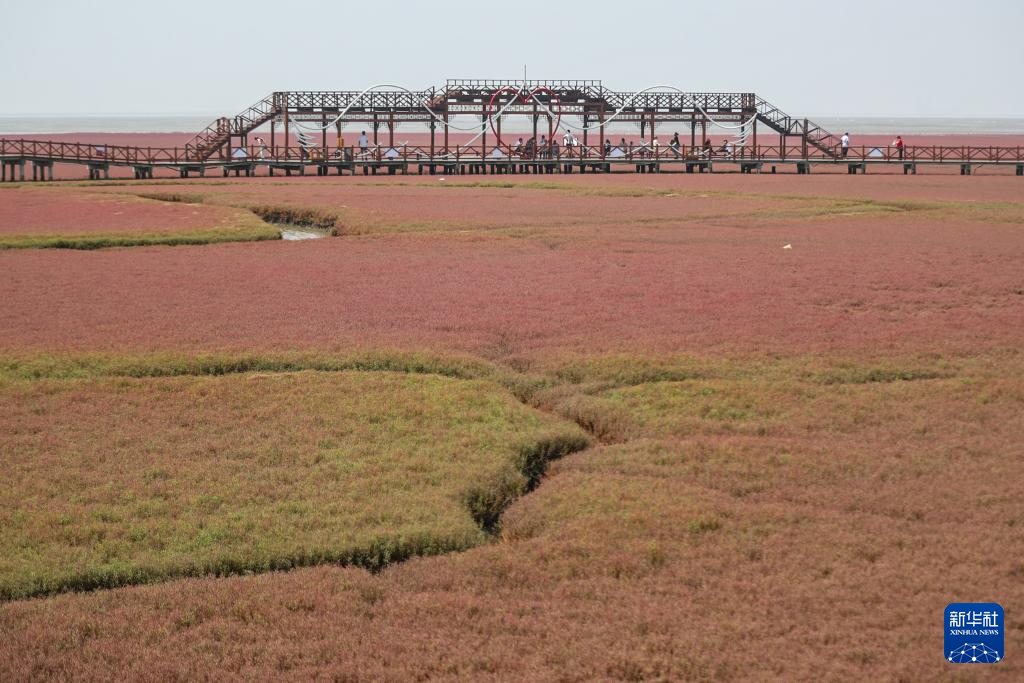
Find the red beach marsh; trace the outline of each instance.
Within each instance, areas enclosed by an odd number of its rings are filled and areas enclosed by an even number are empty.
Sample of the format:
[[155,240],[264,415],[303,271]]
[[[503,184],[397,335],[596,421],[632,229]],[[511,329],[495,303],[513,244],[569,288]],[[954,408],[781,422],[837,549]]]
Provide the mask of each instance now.
[[[1010,177],[965,183],[959,178],[810,178],[644,178],[627,177],[534,182],[523,180],[453,188],[437,179],[379,183],[303,181],[202,186],[208,202],[185,210],[188,220],[223,209],[214,204],[310,206],[335,216],[343,237],[300,244],[229,244],[185,249],[154,247],[92,253],[32,250],[0,253],[5,277],[0,283],[0,343],[4,348],[102,350],[394,347],[447,349],[490,353],[501,343],[525,353],[644,350],[657,352],[752,351],[773,352],[882,348],[978,348],[1011,344],[1024,323],[1021,273],[1024,257],[1019,228],[1024,211],[1014,199],[1019,181]],[[180,204],[139,200],[141,213],[181,209]],[[153,197],[176,189],[150,186],[144,191]],[[116,215],[114,225],[131,221]]]
[[[942,610],[967,583],[1006,607],[1008,651],[1024,646],[1021,483],[1024,479],[1024,184],[1013,175],[714,175],[272,178],[51,185],[0,189],[0,236],[24,235],[50,242],[0,250],[0,403],[0,471],[8,485],[0,497],[0,679],[235,678],[630,680],[940,679],[949,675],[938,645]],[[67,234],[140,235],[196,232],[217,221],[232,234],[194,244],[52,248]],[[265,238],[300,217],[338,235],[298,243]],[[989,668],[995,680],[1020,679],[1020,658]]]

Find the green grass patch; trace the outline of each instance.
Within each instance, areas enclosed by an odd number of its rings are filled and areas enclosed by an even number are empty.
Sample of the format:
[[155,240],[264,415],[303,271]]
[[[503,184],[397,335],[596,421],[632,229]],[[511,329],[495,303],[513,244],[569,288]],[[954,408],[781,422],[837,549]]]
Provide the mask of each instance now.
[[431,374],[460,379],[485,379],[501,385],[522,401],[527,400],[536,392],[557,382],[552,379],[536,374],[520,372],[473,356],[425,352],[378,349],[346,352],[323,352],[232,353],[226,352],[196,353],[161,352],[144,354],[70,354],[62,355],[35,353],[0,356],[0,380],[67,379],[91,379],[107,377],[133,377],[216,376],[244,373],[276,373],[308,370],[326,372],[356,371]]
[[336,226],[339,219],[337,214],[322,209],[285,206],[256,205],[247,207],[255,214],[268,223],[281,224],[292,226],[307,227],[322,230],[329,230],[332,234],[336,234]]
[[409,556],[441,553],[485,543],[508,502],[535,486],[548,461],[586,446],[588,437],[575,425],[526,407],[493,382],[404,373],[347,371],[343,372],[241,373],[201,376],[25,380],[9,376],[0,381],[0,397],[9,408],[0,419],[0,460],[5,482],[0,497],[0,598],[7,599],[157,581],[175,577],[260,572],[329,562],[359,565],[373,570]]
[[280,231],[278,227],[264,223],[177,232],[124,233],[65,235],[22,235],[0,236],[0,249],[37,249],[44,248],[90,250],[107,248],[161,245],[171,246],[211,244],[229,242],[248,242],[280,239]]
[[952,378],[964,372],[987,375],[998,375],[1005,364],[1020,365],[1022,357],[1015,349],[1001,353],[988,354],[984,357],[946,356],[931,354],[896,356],[818,355],[810,354],[780,357],[768,356],[750,356],[739,358],[724,356],[661,355],[641,356],[629,354],[565,355],[523,359],[523,363],[535,374],[551,377],[554,382],[578,385],[590,393],[608,388],[662,382],[678,382],[690,380],[745,380],[778,381],[796,378],[808,384],[862,384]]
[[[536,395],[560,383],[557,379],[541,374],[521,371],[474,356],[416,351],[370,349],[341,352],[268,352],[258,353],[218,352],[200,353],[158,352],[142,354],[58,354],[36,353],[0,355],[0,381],[51,379],[93,379],[111,377],[145,378],[191,376],[217,376],[248,373],[277,373],[307,371],[330,372],[360,371],[429,374],[458,379],[483,379],[501,386],[521,402],[531,402]],[[547,410],[550,402],[537,402]]]
[[961,410],[950,423],[984,419],[977,408],[986,404],[985,398],[1019,390],[994,377],[973,377],[969,383],[961,379],[930,378],[928,382],[898,379],[841,384],[822,383],[791,375],[787,376],[657,382],[610,390],[597,396],[608,412],[616,412],[635,425],[632,433],[637,436],[678,437],[725,435],[800,437],[811,433],[856,434],[865,430],[884,431],[888,425],[896,425],[927,404],[959,405]]
[[211,194],[168,192],[148,192],[134,194],[142,198],[166,202],[198,204],[206,203],[214,205],[229,206],[251,212],[266,223],[327,231],[331,235],[337,235],[340,217],[336,211],[320,207],[308,207],[288,205],[271,205],[229,201],[224,197]]
[[146,199],[175,203],[200,204],[206,201],[210,195],[197,193],[169,192],[141,192],[134,195]]

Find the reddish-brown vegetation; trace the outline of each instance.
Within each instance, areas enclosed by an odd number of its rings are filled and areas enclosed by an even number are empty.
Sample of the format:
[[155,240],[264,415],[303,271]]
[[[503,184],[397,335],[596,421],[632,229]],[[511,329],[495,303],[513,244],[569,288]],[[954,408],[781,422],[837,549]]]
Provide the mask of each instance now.
[[[1024,208],[1016,202],[896,201],[892,181],[870,178],[859,184],[861,199],[793,201],[678,191],[675,196],[580,197],[568,190],[502,189],[456,188],[409,188],[284,185],[279,192],[322,193],[333,187],[335,209],[356,201],[360,210],[395,211],[399,226],[419,206],[433,217],[426,234],[348,237],[297,244],[253,244],[90,253],[25,252],[0,254],[0,348],[311,348],[369,346],[433,347],[505,354],[563,350],[802,350],[836,348],[990,347],[1013,343],[1024,325],[1024,248],[1019,233]],[[964,178],[928,179],[931,194],[963,192]],[[1007,198],[1019,179],[967,179]],[[469,230],[490,203],[503,230]],[[776,178],[743,178],[749,191],[776,192]],[[453,234],[442,231],[445,216],[461,228]],[[917,188],[917,178],[905,178],[899,184]],[[314,194],[316,204],[328,203],[324,194]],[[736,179],[722,178],[729,190]],[[658,178],[659,193],[668,181]]]
[[[938,679],[951,673],[941,654],[941,608],[951,600],[999,598],[1009,614],[1007,648],[1020,649],[1023,621],[1010,610],[1024,598],[1021,581],[1021,447],[1015,436],[1024,427],[1020,356],[1016,354],[979,359],[963,365],[896,358],[886,370],[847,362],[800,377],[799,365],[764,366],[703,361],[701,373],[731,379],[672,382],[618,390],[648,418],[630,443],[588,451],[559,461],[538,490],[515,505],[503,519],[503,543],[452,556],[412,561],[375,577],[349,569],[318,569],[248,578],[193,581],[7,605],[0,612],[0,626],[11,638],[0,656],[0,670],[14,677],[91,677],[113,670],[159,678],[197,677],[210,673],[251,678],[353,677],[398,680],[433,677],[481,680]],[[989,673],[999,681],[1019,678],[1022,664],[1010,657]]]
[[206,244],[229,241],[254,241],[280,238],[280,232],[250,211],[242,208],[201,204],[201,197],[178,195],[171,201],[162,201],[139,194],[100,192],[79,189],[14,186],[5,192],[0,203],[0,249],[65,248],[83,249],[160,244]]
[[[462,553],[405,562],[375,576],[353,568],[323,567],[249,577],[188,580],[0,605],[0,678],[271,678],[531,680],[935,680],[961,674],[942,659],[942,607],[956,600],[999,600],[1008,613],[1007,658],[984,673],[1007,681],[1021,678],[1022,539],[1024,375],[1020,351],[1024,321],[1024,212],[1017,178],[722,176],[482,178],[483,187],[450,187],[436,178],[261,180],[202,187],[213,203],[296,207],[338,215],[341,237],[316,241],[86,252],[0,252],[0,353],[11,381],[51,378],[348,368],[330,358],[382,347],[461,353],[459,362],[421,362],[415,370],[495,378],[524,402],[580,423],[604,443],[557,462],[537,489],[500,517],[500,541]],[[437,404],[395,401],[396,415],[427,415]],[[18,419],[45,434],[47,427],[20,398]],[[211,361],[186,358],[203,350],[221,350]],[[67,429],[90,431],[77,414]]]
[[19,188],[4,191],[0,203],[0,235],[74,235],[96,233],[127,233],[180,231],[221,227],[237,221],[244,212],[229,207],[175,202],[156,201],[131,195],[48,187],[42,188],[24,186]]

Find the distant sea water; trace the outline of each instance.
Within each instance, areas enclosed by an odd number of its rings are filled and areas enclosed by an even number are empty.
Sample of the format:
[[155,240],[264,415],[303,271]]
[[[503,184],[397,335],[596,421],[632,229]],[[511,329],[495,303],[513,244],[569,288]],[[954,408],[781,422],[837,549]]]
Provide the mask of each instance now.
[[818,116],[809,118],[831,132],[839,134],[846,132],[864,134],[890,134],[895,133],[916,135],[939,134],[1024,134],[1024,118],[954,118],[858,117]]
[[[217,115],[101,115],[79,116],[45,115],[26,115],[22,116],[0,116],[0,136],[32,135],[70,133],[191,133],[200,131],[217,118]],[[920,118],[896,117],[847,117],[822,115],[808,117],[832,133],[889,134],[1024,134],[1024,118]],[[509,132],[518,131],[515,120],[508,120],[505,125]],[[615,132],[619,127],[629,131],[632,124],[622,126],[609,126],[608,132]],[[402,130],[418,132],[420,126],[403,125]]]
[[22,116],[0,116],[0,135],[5,136],[74,133],[174,133],[181,132],[192,133],[200,131],[216,119],[217,115],[138,115],[132,116],[106,115],[73,116],[53,115],[26,115]]

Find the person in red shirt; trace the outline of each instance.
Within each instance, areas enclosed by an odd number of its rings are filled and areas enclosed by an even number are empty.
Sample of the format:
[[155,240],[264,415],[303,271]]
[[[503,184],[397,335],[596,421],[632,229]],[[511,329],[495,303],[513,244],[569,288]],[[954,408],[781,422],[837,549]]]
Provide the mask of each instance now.
[[901,161],[904,159],[904,152],[905,144],[903,139],[901,135],[898,135],[896,139],[893,143],[897,150],[898,156]]

